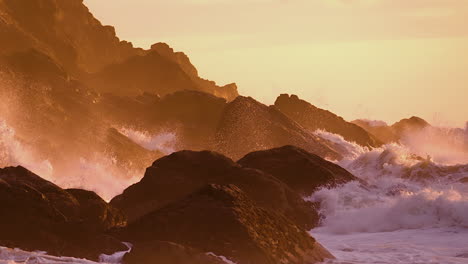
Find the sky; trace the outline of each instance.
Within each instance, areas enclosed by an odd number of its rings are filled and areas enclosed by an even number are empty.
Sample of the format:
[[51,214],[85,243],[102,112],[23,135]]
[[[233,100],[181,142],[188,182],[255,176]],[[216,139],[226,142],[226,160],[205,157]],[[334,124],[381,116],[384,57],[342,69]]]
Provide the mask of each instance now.
[[166,42],[178,51],[182,51],[188,55],[202,77],[215,81],[221,85],[233,82],[238,83],[240,94],[252,97],[266,104],[273,104],[277,96],[282,93],[295,94],[317,106],[332,111],[350,121],[359,118],[383,120],[390,124],[400,119],[417,115],[436,125],[464,127],[468,117],[468,0],[131,0],[84,0],[92,13],[104,24],[114,25],[121,39],[133,42],[135,46],[149,48],[153,43]]

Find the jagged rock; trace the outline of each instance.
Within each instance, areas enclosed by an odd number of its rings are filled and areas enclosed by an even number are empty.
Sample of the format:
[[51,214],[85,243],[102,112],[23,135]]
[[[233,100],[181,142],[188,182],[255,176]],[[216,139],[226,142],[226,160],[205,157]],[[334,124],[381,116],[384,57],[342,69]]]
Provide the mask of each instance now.
[[0,35],[2,40],[0,52],[4,54],[18,52],[33,48],[39,50],[55,60],[71,72],[79,75],[81,71],[88,72],[93,72],[100,69],[106,65],[118,62],[135,55],[142,54],[143,50],[134,48],[130,43],[119,40],[116,36],[114,28],[110,26],[104,26],[97,20],[93,16],[81,0],[71,0],[67,1],[55,0],[36,0],[26,1],[6,0],[0,2]]
[[0,170],[0,200],[3,204],[0,208],[0,242],[2,246],[17,247],[27,250],[42,250],[54,255],[64,255],[97,259],[100,254],[125,250],[125,246],[116,239],[103,233],[107,229],[125,226],[126,221],[123,215],[116,209],[110,206],[93,193],[79,190],[64,190],[54,184],[43,179],[22,167],[9,167]]
[[222,118],[220,122],[216,137],[217,146],[216,150],[234,159],[239,159],[248,153],[253,151],[269,149],[286,145],[294,145],[303,148],[322,157],[337,159],[341,157],[331,146],[329,142],[312,134],[290,119],[282,113],[275,107],[268,107],[256,101],[252,98],[239,96],[233,101],[227,105]]
[[271,175],[257,170],[244,168],[230,159],[217,153],[206,151],[199,152],[189,151],[181,151],[162,158],[154,162],[152,166],[148,168],[142,180],[126,189],[123,193],[112,200],[111,204],[125,212],[130,221],[134,221],[142,216],[177,200],[210,183],[225,184],[234,184],[240,188],[253,200],[260,206],[267,209],[283,213],[298,226],[308,229],[315,227],[318,222],[318,213],[298,195],[285,184]]
[[299,99],[297,95],[281,94],[276,100],[274,106],[287,116],[301,125],[309,131],[314,131],[318,129],[324,130],[333,133],[338,134],[348,141],[355,142],[360,145],[368,147],[377,147],[383,144],[382,142],[362,128],[352,123],[345,121],[344,119],[329,111],[318,108],[303,100]]
[[243,166],[258,169],[266,172],[274,176],[284,182],[294,190],[305,196],[309,196],[318,189],[324,187],[333,187],[337,185],[342,184],[359,179],[343,168],[304,150],[293,146],[285,146],[283,147],[250,153],[237,162]]
[[149,213],[128,226],[121,234],[123,238],[135,243],[142,243],[156,239],[160,240],[171,241],[223,256],[239,264],[309,264],[322,262],[326,258],[333,258],[333,256],[305,231],[295,225],[282,215],[259,207],[234,185],[219,185],[211,184],[178,201],[174,202],[159,210]]

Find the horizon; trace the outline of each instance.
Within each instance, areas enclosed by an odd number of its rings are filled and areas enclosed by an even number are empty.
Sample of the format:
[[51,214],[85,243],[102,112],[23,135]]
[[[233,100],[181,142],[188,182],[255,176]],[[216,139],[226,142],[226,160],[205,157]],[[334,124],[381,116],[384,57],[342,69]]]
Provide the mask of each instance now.
[[[468,95],[468,51],[468,29],[463,26],[468,9],[468,3],[457,1],[416,1],[409,3],[402,1],[390,4],[388,0],[343,2],[339,1],[287,1],[263,0],[252,3],[224,1],[175,1],[171,2],[138,0],[130,3],[125,1],[114,1],[111,9],[105,1],[86,0],[85,3],[96,18],[104,24],[114,26],[119,37],[123,40],[131,41],[137,47],[147,48],[158,41],[168,43],[174,50],[186,53],[198,70],[201,77],[213,80],[220,84],[235,82],[241,95],[250,96],[270,106],[281,93],[294,94],[318,107],[329,110],[350,121],[357,119],[382,120],[389,124],[417,115],[436,126],[465,128],[468,110],[463,101]],[[233,10],[232,14],[219,13],[226,8]],[[237,15],[244,17],[244,22],[233,19]],[[181,12],[179,16],[170,15],[177,11]],[[280,22],[278,16],[285,20]]]

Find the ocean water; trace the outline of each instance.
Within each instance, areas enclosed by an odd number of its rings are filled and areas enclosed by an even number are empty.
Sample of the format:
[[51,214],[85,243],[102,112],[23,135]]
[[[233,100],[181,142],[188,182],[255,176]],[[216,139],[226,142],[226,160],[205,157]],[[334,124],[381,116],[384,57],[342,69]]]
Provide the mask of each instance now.
[[[320,131],[320,135],[329,139],[348,150],[348,156],[343,160],[336,162],[367,182],[365,185],[354,182],[331,189],[323,189],[305,199],[321,203],[321,226],[309,232],[335,256],[337,260],[330,260],[325,263],[344,264],[368,264],[372,263],[391,264],[395,263],[410,264],[449,264],[468,263],[468,184],[463,181],[468,175],[467,155],[468,149],[461,148],[466,141],[455,142],[456,151],[450,152],[449,146],[444,145],[444,152],[437,152],[438,142],[431,142],[431,137],[419,144],[435,145],[424,147],[438,153],[426,152],[424,158],[414,148],[412,144],[393,144],[370,150],[345,141],[339,136]],[[439,153],[449,153],[450,157],[457,154],[457,165]]]
[[[0,264],[97,264],[98,262],[89,261],[89,260],[67,257],[59,257],[47,255],[47,252],[29,252],[18,249],[13,249],[2,247],[0,247]],[[116,253],[112,255],[101,255],[99,263],[104,264],[116,264],[121,263],[123,256],[130,250],[131,244],[126,244],[129,246],[129,250]]]

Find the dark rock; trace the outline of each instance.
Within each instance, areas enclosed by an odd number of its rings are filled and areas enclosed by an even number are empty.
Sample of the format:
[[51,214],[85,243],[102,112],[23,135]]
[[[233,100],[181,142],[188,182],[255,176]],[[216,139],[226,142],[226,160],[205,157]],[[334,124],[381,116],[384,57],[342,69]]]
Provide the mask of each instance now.
[[135,244],[130,252],[124,256],[123,262],[126,264],[156,264],[154,263],[169,264],[224,264],[224,262],[216,257],[207,255],[207,254],[195,249],[171,242],[161,241],[150,241],[145,243]]
[[53,255],[63,255],[96,259],[103,253],[112,253],[125,249],[122,243],[116,239],[102,233],[111,228],[122,227],[126,221],[122,214],[108,205],[94,193],[80,190],[74,190],[66,191],[21,167],[9,167],[0,170],[0,200],[2,204],[0,212],[3,217],[0,218],[0,242],[2,246],[17,247],[27,250],[41,250],[46,251]]
[[316,154],[322,157],[337,159],[341,157],[331,146],[330,142],[316,136],[305,130],[299,125],[280,112],[276,107],[269,107],[260,103],[249,97],[243,97],[239,96],[233,102],[229,103],[225,110],[216,135],[217,146],[216,150],[225,155],[234,159],[239,159],[248,153],[253,151],[269,149],[286,145],[294,145],[300,147]]
[[96,233],[103,232],[112,228],[123,227],[127,224],[126,218],[122,212],[107,203],[94,192],[80,189],[67,189],[66,191],[69,193],[78,201],[79,205],[80,225],[84,227],[82,229],[89,233],[94,232]]
[[282,215],[256,206],[240,189],[233,185],[222,186],[211,184],[182,199],[170,204],[163,208],[148,214],[128,226],[122,233],[123,238],[135,243],[140,243],[155,240],[171,241],[223,256],[239,264],[272,264],[276,263],[291,264],[317,263],[333,256],[318,243],[306,232],[295,225]]
[[321,187],[331,187],[351,181],[359,179],[343,168],[335,164],[325,160],[318,156],[296,147],[292,146],[285,146],[283,147],[250,153],[237,162],[243,166],[258,169],[266,172],[274,176],[284,182],[294,190],[303,195],[308,196]]
[[355,142],[360,145],[368,147],[377,147],[383,144],[382,142],[362,128],[352,123],[346,121],[341,117],[329,111],[322,109],[316,107],[306,101],[300,99],[295,95],[281,94],[276,100],[274,105],[280,111],[290,118],[295,121],[308,130],[313,132],[318,129],[341,135],[348,141]]
[[125,212],[131,222],[142,216],[179,199],[210,183],[225,184],[235,184],[240,188],[261,207],[283,213],[289,217],[296,225],[308,229],[314,228],[318,221],[318,216],[316,211],[288,186],[274,177],[258,170],[244,168],[230,159],[220,154],[207,151],[198,152],[190,151],[181,151],[162,158],[154,162],[152,166],[148,168],[142,180],[126,189],[123,193],[112,200],[111,204]]

